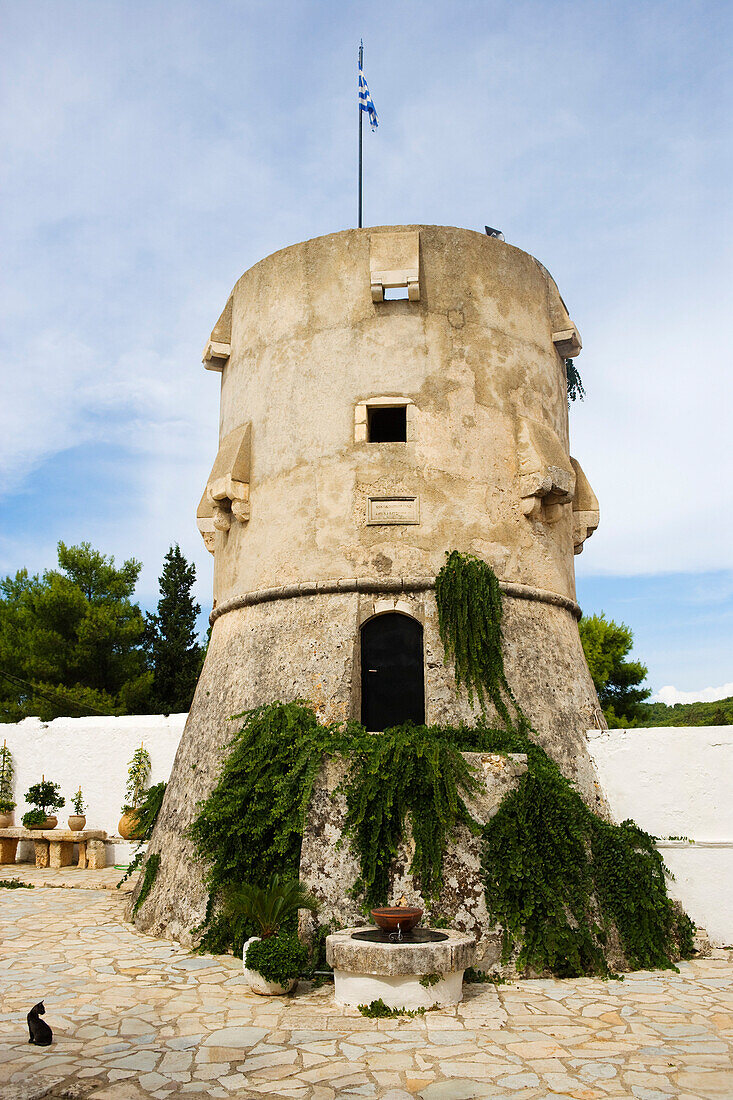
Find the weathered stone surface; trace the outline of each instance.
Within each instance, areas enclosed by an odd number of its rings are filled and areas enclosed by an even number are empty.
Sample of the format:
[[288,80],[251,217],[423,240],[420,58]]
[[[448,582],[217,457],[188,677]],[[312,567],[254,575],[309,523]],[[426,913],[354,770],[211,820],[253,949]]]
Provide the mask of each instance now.
[[328,963],[335,969],[355,972],[363,974],[396,976],[411,975],[421,976],[467,969],[474,962],[475,946],[473,937],[453,930],[442,930],[448,939],[439,942],[410,944],[375,943],[353,940],[353,932],[367,930],[370,926],[362,925],[333,933],[326,939],[326,955]]
[[54,869],[59,869],[71,865],[73,861],[73,841],[53,840],[49,844],[49,866]]
[[14,864],[16,859],[18,839],[7,837],[0,837],[0,864]]
[[[489,562],[504,585],[504,646],[507,677],[542,744],[594,808],[606,809],[585,743],[585,730],[605,726],[581,647],[574,610],[574,526],[572,502],[577,474],[570,459],[565,367],[552,337],[575,329],[552,278],[529,254],[481,234],[445,227],[411,226],[398,228],[419,244],[419,301],[373,302],[369,252],[395,227],[334,234],[287,248],[257,264],[238,281],[225,311],[229,319],[211,338],[231,348],[222,373],[220,445],[236,432],[251,433],[247,523],[206,511],[204,535],[215,556],[214,624],[207,656],[149,851],[162,855],[156,885],[136,919],[137,926],[189,942],[205,911],[204,867],[195,860],[188,834],[197,801],[207,796],[216,782],[234,714],[272,700],[308,699],[326,720],[361,718],[360,627],[392,600],[392,608],[422,624],[427,723],[470,722],[476,713],[444,664],[433,585],[449,549],[472,553]],[[409,431],[405,442],[369,443],[362,409],[378,400],[410,402]],[[419,498],[419,523],[368,523],[370,498]],[[540,492],[538,508],[523,509],[528,477]]]
[[96,839],[87,840],[86,851],[86,867],[90,870],[97,870],[104,869],[106,865],[106,849],[103,841]]
[[[715,949],[711,957],[681,963],[678,971],[627,974],[624,982],[595,979],[521,980],[498,986],[464,983],[462,1003],[415,1019],[373,1020],[336,1004],[331,984],[315,989],[302,982],[294,997],[258,998],[241,985],[241,961],[210,955],[191,960],[175,944],[141,935],[124,923],[119,892],[79,890],[0,891],[0,929],[3,1006],[0,1096],[6,1100],[19,1083],[51,1085],[52,1100],[82,1100],[163,1100],[167,1097],[290,1096],[310,1100],[339,1100],[346,1096],[422,1096],[444,1097],[489,1095],[521,1098],[614,1096],[647,1100],[656,1095],[694,1100],[730,1096],[733,1014],[733,953]],[[50,1049],[29,1047],[24,1014],[40,995],[40,980],[54,1039]],[[115,1063],[147,1052],[156,1055],[155,1069],[118,1069]],[[169,1053],[185,1049],[192,1055],[190,1070],[181,1070]],[[129,1033],[132,1020],[150,1024],[149,1035]],[[224,1080],[244,1076],[247,1085],[230,1092]],[[615,1077],[599,1077],[598,1066],[615,1066]],[[180,967],[188,960],[207,964],[198,970]],[[80,881],[82,871],[54,872]],[[106,969],[89,963],[115,960]]]
[[[301,852],[300,879],[319,900],[318,924],[336,927],[358,923],[361,917],[360,900],[349,893],[359,877],[358,859],[343,831],[346,815],[346,798],[341,788],[347,772],[347,762],[340,758],[331,758],[324,763],[314,785]],[[443,885],[434,907],[436,912],[450,917],[452,926],[480,941],[491,934],[492,926],[486,910],[481,862],[481,839],[464,826],[459,826],[445,853],[443,869]],[[463,753],[478,778],[478,788],[467,801],[468,809],[480,824],[485,824],[496,812],[504,796],[516,786],[527,765],[524,754],[502,755],[474,753]],[[410,903],[429,910],[408,869],[415,850],[409,831],[395,858],[391,882],[390,903],[396,902],[404,893]],[[300,914],[300,932],[308,940],[315,929],[315,917],[303,909]],[[375,945],[377,959],[382,945]]]

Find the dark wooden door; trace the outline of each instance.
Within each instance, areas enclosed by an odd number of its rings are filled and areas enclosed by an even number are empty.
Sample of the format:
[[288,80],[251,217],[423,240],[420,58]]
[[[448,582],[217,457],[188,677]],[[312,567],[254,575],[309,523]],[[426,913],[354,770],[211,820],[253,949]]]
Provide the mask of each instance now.
[[361,630],[362,694],[362,722],[368,731],[380,731],[410,720],[419,724],[425,721],[423,651],[423,631],[419,621],[398,613],[387,613],[368,620]]

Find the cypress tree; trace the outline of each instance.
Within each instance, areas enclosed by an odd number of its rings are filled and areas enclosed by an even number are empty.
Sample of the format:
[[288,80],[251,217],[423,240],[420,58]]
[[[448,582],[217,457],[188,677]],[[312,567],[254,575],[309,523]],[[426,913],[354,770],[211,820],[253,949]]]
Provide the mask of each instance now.
[[161,594],[155,614],[148,614],[148,645],[153,671],[153,688],[157,711],[167,713],[178,713],[189,710],[200,669],[204,649],[197,641],[196,620],[201,608],[190,593],[196,577],[195,565],[188,563],[176,543],[165,556],[163,570],[159,580]]

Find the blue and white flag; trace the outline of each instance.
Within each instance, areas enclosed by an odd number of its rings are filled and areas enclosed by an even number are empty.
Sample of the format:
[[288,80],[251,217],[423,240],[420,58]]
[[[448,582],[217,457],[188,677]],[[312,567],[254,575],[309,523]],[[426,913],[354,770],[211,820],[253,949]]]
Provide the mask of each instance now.
[[360,63],[359,68],[359,90],[358,94],[360,110],[367,113],[369,121],[372,131],[376,131],[379,122],[377,113],[369,91],[367,83]]

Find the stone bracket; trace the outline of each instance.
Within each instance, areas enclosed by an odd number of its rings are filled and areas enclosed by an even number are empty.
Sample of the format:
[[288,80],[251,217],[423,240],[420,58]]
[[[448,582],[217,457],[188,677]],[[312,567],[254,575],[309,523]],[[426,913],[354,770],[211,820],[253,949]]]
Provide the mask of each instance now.
[[209,340],[204,350],[202,361],[206,369],[221,372],[229,359],[231,352],[231,345],[227,343],[223,343]]
[[251,450],[251,425],[247,423],[227,434],[222,441],[197,510],[197,525],[208,551],[214,554],[217,531],[225,533],[229,530],[233,519],[243,524],[250,520],[250,472]]
[[203,354],[203,363],[207,370],[222,371],[231,354],[231,339],[233,300],[230,295],[225,307],[211,333]]
[[574,551],[576,555],[582,552],[584,543],[599,526],[600,514],[598,501],[588,480],[578,461],[571,457],[571,461],[576,477],[576,490],[573,502],[573,533]]
[[560,331],[553,332],[552,337],[552,341],[558,353],[563,359],[576,357],[582,349],[582,343],[580,335],[575,327],[571,327]]
[[373,232],[370,237],[370,276],[371,296],[374,303],[384,302],[384,289],[407,288],[409,301],[415,302],[420,300],[419,264],[419,230]]
[[525,515],[538,519],[544,507],[544,518],[551,523],[557,522],[561,515],[560,506],[571,502],[574,494],[574,479],[573,474],[557,466],[546,466],[544,470],[520,477],[520,494],[522,498],[522,510]]
[[526,419],[520,426],[518,438],[519,472],[519,489],[522,513],[529,518],[555,523],[562,517],[562,506],[569,504],[574,498],[576,477],[574,469],[557,436],[548,426]]

